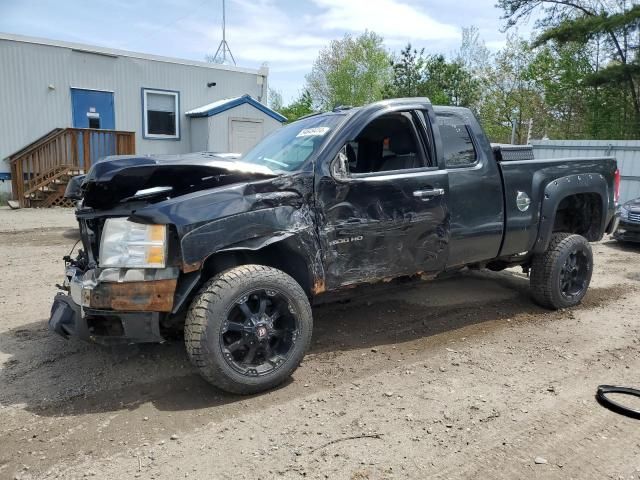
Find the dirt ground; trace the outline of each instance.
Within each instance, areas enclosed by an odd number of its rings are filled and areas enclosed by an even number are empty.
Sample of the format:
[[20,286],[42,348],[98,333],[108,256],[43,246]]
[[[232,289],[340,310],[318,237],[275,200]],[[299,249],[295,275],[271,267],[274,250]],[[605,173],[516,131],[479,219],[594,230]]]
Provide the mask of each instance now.
[[528,297],[528,279],[517,272],[466,272],[449,279],[363,296],[348,302],[314,307],[315,329],[312,349],[290,383],[274,391],[251,397],[226,396],[203,381],[189,363],[181,343],[109,349],[56,337],[45,326],[56,282],[62,281],[62,258],[77,239],[73,213],[67,210],[1,210],[0,222],[0,479],[100,478],[211,479],[297,478],[364,479],[421,478],[640,479],[640,422],[606,411],[593,400],[597,384],[640,385],[640,247],[623,246],[608,239],[593,246],[596,264],[592,287],[580,308],[550,313],[534,305]]

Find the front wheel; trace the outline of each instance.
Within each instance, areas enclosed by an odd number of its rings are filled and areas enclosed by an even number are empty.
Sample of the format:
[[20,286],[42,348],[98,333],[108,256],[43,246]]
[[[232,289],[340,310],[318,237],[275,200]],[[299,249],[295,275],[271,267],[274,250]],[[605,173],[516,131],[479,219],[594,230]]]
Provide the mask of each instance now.
[[593,256],[591,246],[585,238],[577,234],[563,233],[554,233],[546,251],[533,257],[531,268],[530,286],[534,300],[542,306],[552,309],[568,308],[579,304],[585,295],[589,286],[593,269]]
[[185,321],[185,342],[188,355],[203,377],[215,386],[230,393],[243,394],[252,394],[272,388],[285,381],[299,365],[310,343],[313,323],[311,308],[305,292],[295,280],[280,270],[259,265],[244,265],[226,271],[212,278],[202,289],[191,305]]

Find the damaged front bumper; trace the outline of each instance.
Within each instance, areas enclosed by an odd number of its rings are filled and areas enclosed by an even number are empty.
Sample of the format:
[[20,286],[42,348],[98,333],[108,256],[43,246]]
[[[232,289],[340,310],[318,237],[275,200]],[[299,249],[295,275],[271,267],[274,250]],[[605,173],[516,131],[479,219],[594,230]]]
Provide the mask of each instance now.
[[618,225],[613,234],[613,236],[616,240],[628,242],[640,242],[640,223],[629,222],[621,219]]
[[57,294],[52,305],[49,326],[50,330],[65,337],[75,336],[81,339],[103,344],[161,342],[165,340],[160,333],[160,319],[172,312],[177,281],[179,272],[177,268],[151,269],[123,269],[117,268],[91,269],[84,272],[73,266],[67,266],[65,280],[62,286],[66,293],[61,292]]

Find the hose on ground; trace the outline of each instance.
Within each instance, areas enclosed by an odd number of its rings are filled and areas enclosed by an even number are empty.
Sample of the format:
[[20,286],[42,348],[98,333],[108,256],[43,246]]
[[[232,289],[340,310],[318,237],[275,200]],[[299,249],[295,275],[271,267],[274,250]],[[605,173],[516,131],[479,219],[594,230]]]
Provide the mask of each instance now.
[[631,418],[640,419],[640,410],[636,410],[609,399],[607,395],[611,393],[621,394],[640,397],[640,390],[626,387],[607,385],[600,385],[597,389],[596,398],[599,403],[606,408],[612,411]]

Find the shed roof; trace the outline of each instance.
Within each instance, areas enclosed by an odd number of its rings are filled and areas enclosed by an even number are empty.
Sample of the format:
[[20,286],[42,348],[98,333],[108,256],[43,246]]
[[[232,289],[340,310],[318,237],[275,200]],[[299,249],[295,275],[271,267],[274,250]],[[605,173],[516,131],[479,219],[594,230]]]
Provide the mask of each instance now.
[[280,122],[286,122],[288,119],[276,111],[253,99],[250,95],[246,94],[242,96],[218,100],[203,106],[188,111],[184,114],[190,117],[207,117],[216,115],[230,109],[244,104],[248,104],[261,111],[271,117]]

